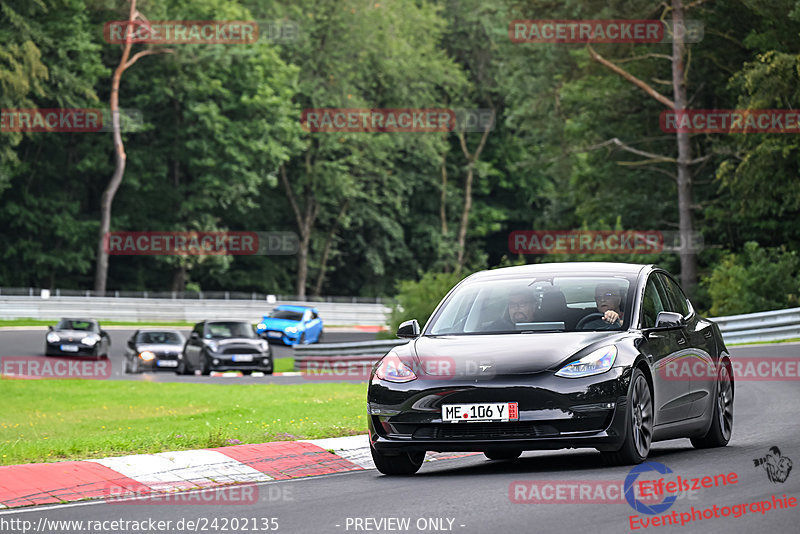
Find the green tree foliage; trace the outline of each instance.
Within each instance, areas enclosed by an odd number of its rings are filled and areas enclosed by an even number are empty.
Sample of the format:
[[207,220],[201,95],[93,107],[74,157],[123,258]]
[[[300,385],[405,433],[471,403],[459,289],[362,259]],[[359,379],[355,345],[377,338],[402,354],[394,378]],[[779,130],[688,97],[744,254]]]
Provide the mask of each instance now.
[[429,272],[421,275],[420,280],[403,280],[398,282],[396,300],[389,318],[389,333],[393,335],[401,323],[407,320],[415,319],[419,322],[421,327],[428,321],[435,308],[444,296],[460,281],[465,278],[466,274]]
[[728,255],[721,260],[705,283],[713,303],[710,312],[711,316],[722,316],[789,308],[800,305],[800,258],[795,251],[788,251],[784,248],[761,248],[757,242],[748,242],[741,253]]

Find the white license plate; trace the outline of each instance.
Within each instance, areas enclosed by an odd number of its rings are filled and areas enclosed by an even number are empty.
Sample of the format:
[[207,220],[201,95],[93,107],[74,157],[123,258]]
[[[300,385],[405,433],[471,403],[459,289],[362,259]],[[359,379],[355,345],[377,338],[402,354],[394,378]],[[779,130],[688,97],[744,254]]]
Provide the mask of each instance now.
[[156,362],[156,365],[160,367],[177,367],[179,363],[175,360],[160,360]]
[[61,345],[60,347],[61,351],[66,352],[77,352],[79,351],[79,347],[75,345]]
[[500,422],[518,420],[518,402],[505,402],[499,403],[459,404],[442,405],[442,418],[443,422]]
[[252,362],[253,360],[253,356],[248,354],[249,355],[233,355],[232,357],[232,361],[237,362]]
[[275,338],[280,338],[282,337],[282,333],[281,332],[277,332],[271,331],[272,332],[268,332],[268,337]]

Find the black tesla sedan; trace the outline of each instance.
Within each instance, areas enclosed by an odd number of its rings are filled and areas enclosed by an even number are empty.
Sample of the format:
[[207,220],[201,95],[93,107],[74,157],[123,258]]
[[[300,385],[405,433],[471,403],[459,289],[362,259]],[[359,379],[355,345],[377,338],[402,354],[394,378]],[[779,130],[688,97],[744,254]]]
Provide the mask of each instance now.
[[273,374],[273,357],[268,343],[256,334],[253,325],[246,321],[226,320],[198,322],[194,327],[179,357],[176,374],[192,374],[196,368],[204,375],[208,375],[212,371],[240,371],[247,373],[258,371],[268,374]]
[[[730,357],[716,324],[698,315],[673,277],[658,267],[617,263],[564,263],[519,266],[475,273],[462,281],[445,296],[421,332],[417,320],[402,323],[396,335],[411,341],[392,349],[373,367],[368,390],[368,418],[371,453],[377,468],[384,474],[414,474],[420,467],[426,451],[481,451],[490,459],[514,459],[527,449],[596,448],[609,464],[637,464],[647,459],[652,441],[689,437],[696,448],[726,446],[731,436],[733,417],[733,378]],[[692,377],[675,369],[706,369]]]
[[55,327],[49,325],[46,337],[45,356],[88,356],[96,358],[107,358],[110,346],[110,339],[107,333],[101,329],[97,321],[93,319],[67,318],[62,318]]
[[153,371],[164,370],[174,372],[178,366],[178,356],[182,351],[186,341],[183,335],[177,330],[142,329],[135,332],[128,341],[125,353],[125,373],[139,373],[145,371]]

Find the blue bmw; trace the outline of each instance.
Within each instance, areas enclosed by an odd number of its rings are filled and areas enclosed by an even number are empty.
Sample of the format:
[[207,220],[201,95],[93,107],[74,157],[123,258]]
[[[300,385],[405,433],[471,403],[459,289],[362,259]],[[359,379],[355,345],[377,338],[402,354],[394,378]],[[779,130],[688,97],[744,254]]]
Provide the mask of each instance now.
[[280,342],[286,345],[307,344],[323,341],[323,323],[316,308],[292,305],[279,305],[268,316],[264,316],[257,326],[256,332],[270,342]]

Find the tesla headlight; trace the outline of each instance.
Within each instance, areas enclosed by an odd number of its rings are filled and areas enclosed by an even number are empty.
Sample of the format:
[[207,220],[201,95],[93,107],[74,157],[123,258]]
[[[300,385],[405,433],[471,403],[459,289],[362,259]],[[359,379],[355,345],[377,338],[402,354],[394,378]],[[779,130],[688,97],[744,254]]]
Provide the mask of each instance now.
[[81,343],[88,346],[92,346],[96,344],[96,343],[100,341],[100,337],[95,334],[91,334],[86,336],[81,339]]
[[155,355],[153,352],[149,351],[144,351],[139,354],[139,357],[144,361],[151,361],[155,359]]
[[566,365],[554,374],[557,376],[568,378],[577,378],[586,377],[607,372],[614,364],[617,354],[617,350],[615,346],[607,346],[596,350],[581,358]]
[[293,326],[291,327],[287,327],[285,330],[286,332],[291,333],[297,333],[298,331],[297,327],[293,327]]
[[375,372],[375,376],[381,380],[392,382],[402,383],[415,380],[417,377],[413,370],[408,366],[394,353],[389,353],[381,360]]
[[46,337],[47,342],[52,343],[56,343],[60,341],[60,337],[54,332],[49,332]]

